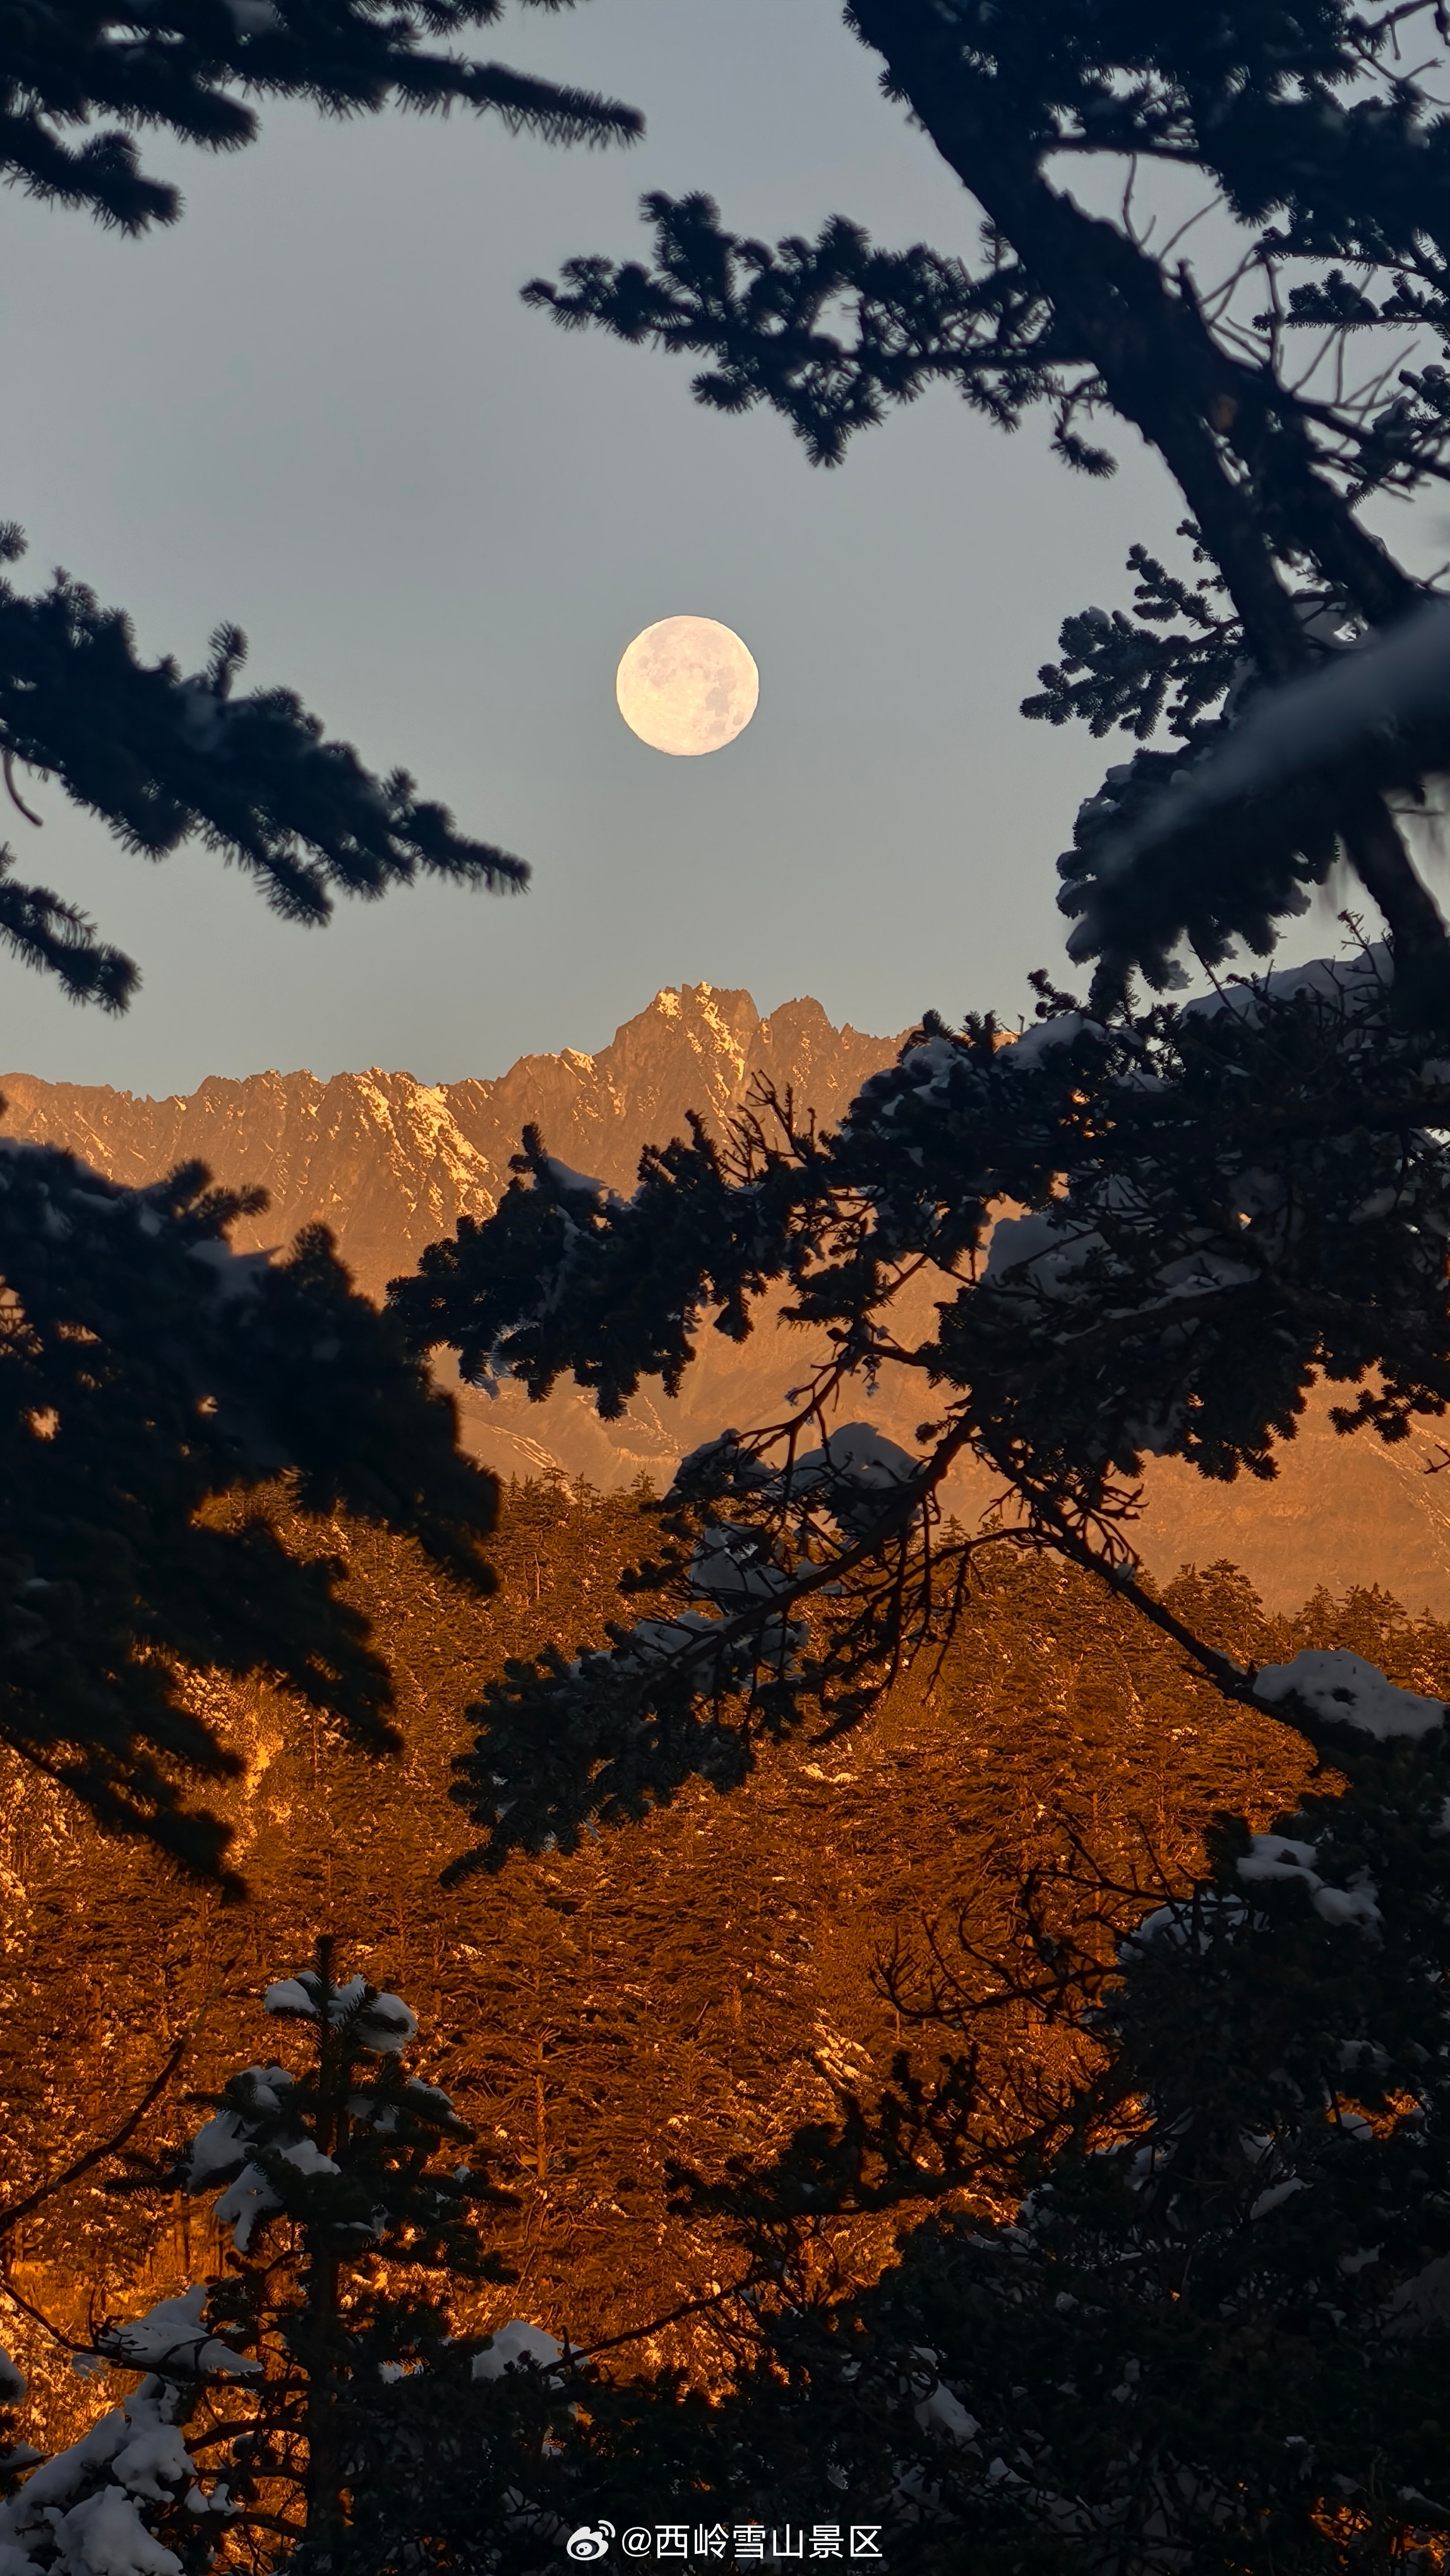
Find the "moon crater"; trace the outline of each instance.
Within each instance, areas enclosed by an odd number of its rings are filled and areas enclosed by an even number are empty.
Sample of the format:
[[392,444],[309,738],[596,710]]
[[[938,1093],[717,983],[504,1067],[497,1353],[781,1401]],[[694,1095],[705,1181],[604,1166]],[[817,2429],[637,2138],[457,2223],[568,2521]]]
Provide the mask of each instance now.
[[751,721],[759,699],[759,676],[755,662],[742,640],[728,627],[712,619],[682,615],[659,620],[636,637],[621,659],[616,676],[616,696],[621,714],[634,733],[650,747],[673,756],[696,757],[717,750],[736,738]]

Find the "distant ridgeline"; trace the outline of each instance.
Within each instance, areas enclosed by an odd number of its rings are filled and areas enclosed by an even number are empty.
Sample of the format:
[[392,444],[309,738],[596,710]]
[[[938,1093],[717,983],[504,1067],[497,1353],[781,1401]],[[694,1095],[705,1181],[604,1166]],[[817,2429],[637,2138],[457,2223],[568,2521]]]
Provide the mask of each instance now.
[[[201,1159],[224,1185],[261,1184],[271,1194],[268,1214],[237,1229],[241,1245],[285,1243],[308,1221],[327,1223],[360,1284],[373,1296],[463,1216],[488,1215],[505,1187],[524,1123],[537,1123],[551,1153],[623,1191],[632,1187],[641,1148],[683,1133],[691,1109],[719,1130],[760,1075],[827,1126],[836,1122],[865,1078],[894,1057],[898,1041],[833,1026],[817,1001],[793,1000],[763,1020],[748,994],[701,985],[663,991],[601,1051],[524,1057],[502,1078],[425,1086],[406,1073],[341,1074],[324,1083],[307,1072],[207,1079],[193,1095],[156,1101],[103,1087],[43,1083],[21,1072],[0,1076],[9,1135],[59,1143],[124,1183],[148,1182],[184,1159]],[[1321,1583],[1336,1591],[1378,1580],[1411,1606],[1450,1614],[1450,1479],[1426,1476],[1435,1444],[1422,1438],[1396,1450],[1335,1439],[1322,1414],[1311,1416],[1274,1486],[1211,1487],[1173,1460],[1152,1467],[1142,1546],[1151,1569],[1164,1580],[1183,1562],[1237,1561],[1271,1605],[1291,1607]],[[462,1389],[465,1439],[505,1475],[556,1470],[607,1492],[645,1475],[662,1488],[681,1454],[728,1423],[767,1420],[802,1371],[802,1342],[767,1322],[742,1348],[707,1330],[678,1400],[646,1389],[621,1422],[600,1424],[582,1391],[561,1387],[540,1407],[508,1390],[497,1400]],[[859,1408],[909,1446],[916,1422],[861,1395]],[[991,1502],[987,1480],[961,1477],[951,1499],[965,1518]]]

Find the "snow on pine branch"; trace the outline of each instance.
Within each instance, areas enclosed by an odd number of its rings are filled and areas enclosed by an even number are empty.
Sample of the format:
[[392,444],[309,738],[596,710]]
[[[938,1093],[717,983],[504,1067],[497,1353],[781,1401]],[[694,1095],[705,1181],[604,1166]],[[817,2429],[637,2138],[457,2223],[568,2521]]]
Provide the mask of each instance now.
[[264,2011],[277,2017],[327,2023],[344,2033],[352,2047],[388,2057],[402,2052],[417,2034],[417,2017],[400,1997],[371,1988],[360,1974],[353,1977],[346,1985],[326,1990],[316,1972],[308,1970],[297,1977],[276,1982],[267,1989],[263,2001]]
[[203,2317],[207,2295],[204,2285],[192,2285],[181,2295],[158,2302],[140,2318],[104,2327],[97,2339],[97,2352],[118,2367],[156,2372],[176,2381],[257,2375],[263,2367],[258,2360],[237,2350],[214,2333]]
[[1273,944],[1279,923],[1307,908],[1306,885],[1322,880],[1353,815],[1369,796],[1410,791],[1450,769],[1450,602],[1434,599],[1383,631],[1343,645],[1310,674],[1254,693],[1241,713],[1175,755],[1146,753],[1116,772],[1079,815],[1074,849],[1061,858],[1059,908],[1075,922],[1067,943],[1072,959],[1102,961],[1104,994],[1116,993],[1135,966],[1160,990],[1174,980],[1170,952],[1185,937],[1208,966],[1222,963],[1236,938],[1262,953]]
[[[260,2375],[261,2365],[210,2332],[202,2319],[208,2291],[197,2284],[181,2295],[158,2302],[139,2318],[101,2333],[95,2359],[113,2366],[147,2372],[136,2391],[102,2415],[77,2442],[33,2466],[16,2494],[0,2507],[0,2568],[5,2576],[183,2576],[201,2550],[206,2565],[236,2509],[227,2478],[214,2476],[191,2457],[185,2429],[199,2385]],[[159,2535],[164,2529],[180,2542],[184,2558]]]
[[1269,1707],[1297,1701],[1317,1719],[1384,1742],[1399,1738],[1416,1741],[1442,1728],[1446,1713],[1445,1704],[1392,1684],[1372,1663],[1347,1649],[1303,1649],[1288,1664],[1260,1666],[1254,1677],[1254,1695]]

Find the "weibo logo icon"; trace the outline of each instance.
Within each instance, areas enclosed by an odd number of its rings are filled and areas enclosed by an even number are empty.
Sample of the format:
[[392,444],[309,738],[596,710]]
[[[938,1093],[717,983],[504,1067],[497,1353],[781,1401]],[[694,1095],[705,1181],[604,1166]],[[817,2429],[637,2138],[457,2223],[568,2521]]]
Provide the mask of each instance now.
[[581,2526],[571,2534],[566,2544],[566,2555],[570,2560],[589,2562],[600,2561],[607,2556],[610,2542],[615,2535],[615,2527],[605,2520],[595,2527]]

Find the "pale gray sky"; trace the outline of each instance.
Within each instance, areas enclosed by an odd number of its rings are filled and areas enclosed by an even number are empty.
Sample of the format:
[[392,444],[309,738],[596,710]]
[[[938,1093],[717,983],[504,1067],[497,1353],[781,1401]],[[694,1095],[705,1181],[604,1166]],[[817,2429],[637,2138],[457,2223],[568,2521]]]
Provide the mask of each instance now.
[[[150,869],[41,787],[44,832],[0,817],[26,873],[79,897],[143,966],[143,989],[126,1021],[107,1021],[2,960],[0,1064],[159,1092],[265,1068],[406,1067],[426,1080],[497,1073],[523,1051],[598,1046],[663,983],[747,985],[763,1009],[812,991],[836,1018],[885,1032],[932,1006],[1021,1008],[1029,966],[1061,963],[1052,866],[1079,798],[1118,752],[1016,715],[1065,610],[1124,597],[1128,543],[1166,539],[1180,510],[1141,453],[1107,486],[1072,477],[1049,457],[1040,424],[1004,439],[941,394],[859,440],[841,469],[821,473],[774,418],[722,419],[691,403],[687,367],[559,329],[518,304],[519,284],[580,250],[641,251],[637,198],[647,186],[710,188],[732,224],[773,235],[846,211],[889,242],[972,248],[974,209],[875,83],[833,0],[599,0],[573,14],[509,18],[486,49],[629,98],[650,120],[633,152],[562,153],[468,120],[323,124],[301,112],[270,115],[260,147],[223,161],[149,141],[146,157],[186,187],[182,224],[139,245],[5,196],[0,509],[30,531],[29,581],[59,562],[135,614],[143,647],[197,666],[214,623],[235,617],[251,636],[253,679],[288,681],[377,767],[403,763],[472,830],[529,858],[536,882],[520,901],[424,890],[340,911],[321,934],[274,923],[253,888],[195,850]],[[745,637],[761,669],[760,714],[729,750],[689,762],[654,754],[627,733],[612,702],[615,661],[637,629],[678,611],[719,617]]]

